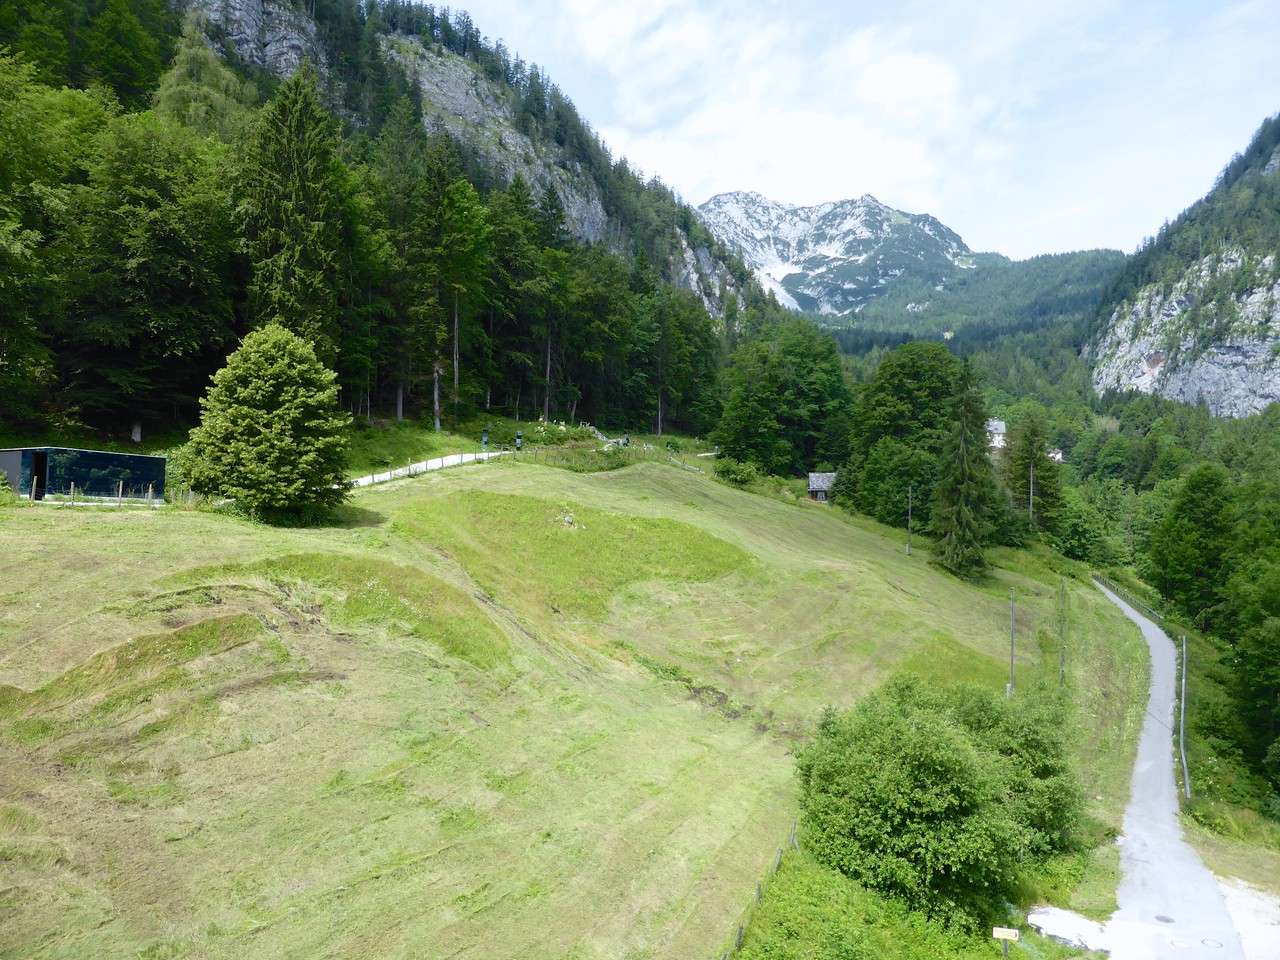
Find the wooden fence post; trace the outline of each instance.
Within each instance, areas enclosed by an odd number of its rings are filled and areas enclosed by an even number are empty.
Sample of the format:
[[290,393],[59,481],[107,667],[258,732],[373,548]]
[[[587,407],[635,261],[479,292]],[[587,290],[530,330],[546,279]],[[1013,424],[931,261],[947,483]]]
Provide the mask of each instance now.
[[118,481],[117,502],[117,506],[120,507],[122,506],[123,487],[123,480]]
[[70,502],[74,507],[75,501],[75,485],[73,480],[70,485]]

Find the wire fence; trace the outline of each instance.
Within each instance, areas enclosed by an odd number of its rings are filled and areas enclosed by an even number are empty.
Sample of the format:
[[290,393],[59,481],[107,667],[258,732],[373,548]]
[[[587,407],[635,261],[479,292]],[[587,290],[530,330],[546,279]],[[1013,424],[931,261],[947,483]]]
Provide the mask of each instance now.
[[735,932],[731,935],[730,944],[721,954],[720,960],[726,960],[742,951],[745,934],[770,882],[780,867],[785,857],[790,853],[800,849],[796,834],[797,824],[793,821],[788,841],[783,847],[779,848],[775,857],[756,885],[753,897],[741,913],[735,926]]
[[1155,622],[1163,626],[1165,619],[1164,615],[1140,600],[1107,578],[1097,573],[1091,573],[1093,580],[1118,596],[1131,606],[1142,611]]

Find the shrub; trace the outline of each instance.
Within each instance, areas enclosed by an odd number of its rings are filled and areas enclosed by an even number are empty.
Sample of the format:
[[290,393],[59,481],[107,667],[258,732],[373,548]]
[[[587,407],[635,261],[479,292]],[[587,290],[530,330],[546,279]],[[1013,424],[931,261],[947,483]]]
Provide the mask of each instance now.
[[731,458],[722,457],[717,459],[715,470],[715,477],[733,486],[744,487],[760,480],[760,473],[754,464],[735,460]]
[[935,691],[912,679],[898,679],[843,716],[829,709],[820,720],[816,740],[798,756],[802,813],[808,847],[819,861],[949,924],[965,929],[1000,916],[1016,887],[1019,861],[1026,856],[1047,855],[1067,847],[1079,805],[1079,790],[1066,765],[1060,708],[1029,702],[1010,703],[980,688],[958,687]]

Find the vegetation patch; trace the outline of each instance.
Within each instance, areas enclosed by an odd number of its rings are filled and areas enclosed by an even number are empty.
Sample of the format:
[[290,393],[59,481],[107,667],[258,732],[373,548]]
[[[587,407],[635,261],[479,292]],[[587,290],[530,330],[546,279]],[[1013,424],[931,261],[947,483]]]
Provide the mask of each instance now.
[[603,618],[614,595],[629,584],[653,580],[699,582],[712,580],[751,564],[748,553],[701,530],[676,521],[602,511],[574,503],[477,491],[456,494],[410,507],[396,517],[405,532],[439,545],[456,557],[479,582],[498,595],[517,598],[541,611],[583,618]]
[[462,591],[417,568],[366,557],[348,557],[335,554],[298,553],[252,563],[198,569],[182,575],[179,581],[208,583],[215,580],[265,578],[287,593],[300,586],[322,591],[321,605],[337,625],[371,625],[412,635],[484,670],[509,661],[510,648],[500,629],[480,612],[472,600]]
[[[901,902],[886,898],[803,853],[785,857],[777,873],[764,888],[762,899],[753,914],[739,956],[743,960],[914,960],[925,957],[964,960],[993,957],[989,938],[968,936],[910,910]],[[1022,930],[1023,946],[1041,960],[1078,956],[1080,951],[1044,940],[1028,930]],[[1017,926],[1008,916],[1001,923]]]

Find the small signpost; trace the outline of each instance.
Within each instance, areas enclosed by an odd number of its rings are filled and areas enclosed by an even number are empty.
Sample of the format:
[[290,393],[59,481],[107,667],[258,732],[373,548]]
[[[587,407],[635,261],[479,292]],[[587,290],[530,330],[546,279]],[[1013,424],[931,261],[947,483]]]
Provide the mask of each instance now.
[[518,430],[516,436],[516,452],[519,453],[522,448],[523,439],[522,434],[522,430]]
[[489,438],[488,428],[487,426],[482,432],[482,451],[487,454]]
[[1012,928],[994,927],[992,936],[995,939],[1003,941],[1003,954],[1006,959],[1009,954],[1009,941],[1019,941],[1019,930]]

